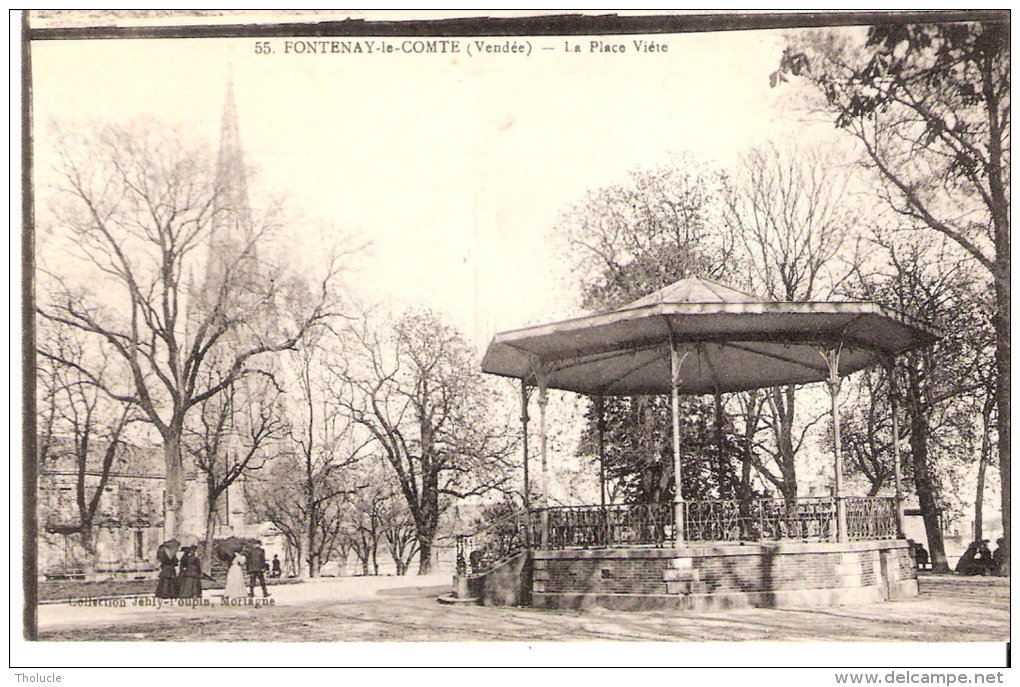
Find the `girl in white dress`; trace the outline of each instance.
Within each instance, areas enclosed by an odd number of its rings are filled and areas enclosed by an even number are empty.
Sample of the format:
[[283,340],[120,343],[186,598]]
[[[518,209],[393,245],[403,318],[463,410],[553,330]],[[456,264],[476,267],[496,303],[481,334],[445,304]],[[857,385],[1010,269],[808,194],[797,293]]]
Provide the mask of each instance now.
[[235,554],[228,572],[224,594],[227,598],[242,598],[247,596],[244,581],[244,571],[246,558],[240,551]]

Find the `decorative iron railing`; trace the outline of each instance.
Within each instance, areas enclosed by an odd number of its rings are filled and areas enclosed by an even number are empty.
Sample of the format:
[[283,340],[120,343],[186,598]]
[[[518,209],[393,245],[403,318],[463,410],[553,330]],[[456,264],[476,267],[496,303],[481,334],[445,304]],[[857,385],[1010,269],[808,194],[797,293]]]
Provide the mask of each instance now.
[[[506,516],[472,535],[456,537],[458,574],[485,572],[499,561],[524,549],[528,544],[551,549],[639,546],[665,547],[675,543],[673,503],[617,504],[603,506],[563,506],[532,510],[528,516],[522,511]],[[710,500],[684,502],[684,542],[837,541],[837,516],[836,499],[829,497],[805,497],[796,499]],[[880,497],[845,497],[844,502],[847,515],[848,540],[893,539],[898,536],[895,499]]]
[[896,506],[895,499],[890,498],[856,497],[845,497],[845,505],[847,521],[848,540],[896,539],[898,535]]
[[814,541],[834,540],[836,511],[834,498],[808,497],[793,499],[712,500],[686,502],[684,516],[685,540],[709,542],[744,541],[777,541],[781,540]]
[[499,561],[514,555],[527,548],[529,544],[528,518],[526,511],[520,510],[500,518],[470,535],[457,535],[456,540],[456,570],[458,575],[479,574],[492,569]]
[[[604,506],[576,506],[545,508],[548,532],[545,545],[550,548],[596,548],[643,545],[664,546],[673,540],[673,529],[672,504],[653,503],[649,504],[617,504]],[[533,531],[540,539],[542,511],[535,511],[532,518]]]

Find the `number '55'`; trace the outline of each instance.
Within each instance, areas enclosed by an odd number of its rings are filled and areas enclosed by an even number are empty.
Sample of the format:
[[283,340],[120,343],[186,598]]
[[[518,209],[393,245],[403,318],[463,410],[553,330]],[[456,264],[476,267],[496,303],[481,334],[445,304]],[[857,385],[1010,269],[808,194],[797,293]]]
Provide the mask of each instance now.
[[269,41],[256,41],[255,44],[255,54],[269,54],[272,52]]

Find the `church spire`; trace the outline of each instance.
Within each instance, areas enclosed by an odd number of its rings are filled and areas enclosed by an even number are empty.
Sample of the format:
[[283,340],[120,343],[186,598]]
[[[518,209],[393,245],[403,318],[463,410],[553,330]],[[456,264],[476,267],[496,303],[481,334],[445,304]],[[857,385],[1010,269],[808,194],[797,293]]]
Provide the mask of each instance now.
[[220,236],[220,240],[230,242],[236,241],[243,242],[250,238],[250,210],[246,174],[239,129],[236,103],[232,76],[228,76],[221,123],[220,142],[216,171],[216,181],[219,194],[219,204],[226,221],[219,224],[227,224],[224,236]]
[[[227,278],[236,279],[239,271],[249,271],[240,267],[242,258],[246,264],[253,260],[251,211],[249,201],[246,171],[242,149],[234,91],[233,78],[228,76],[222,114],[220,138],[215,173],[215,190],[214,211],[210,241],[210,255],[206,266],[205,288],[214,293]],[[232,278],[227,273],[236,273]]]

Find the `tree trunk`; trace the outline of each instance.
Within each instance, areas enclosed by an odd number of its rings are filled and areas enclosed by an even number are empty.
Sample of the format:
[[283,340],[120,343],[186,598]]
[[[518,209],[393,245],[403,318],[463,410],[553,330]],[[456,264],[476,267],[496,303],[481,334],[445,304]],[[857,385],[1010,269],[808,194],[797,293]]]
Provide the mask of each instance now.
[[164,502],[164,537],[178,539],[184,534],[183,529],[184,475],[181,447],[182,430],[178,423],[171,423],[163,437],[166,475]]
[[218,498],[210,489],[207,499],[206,521],[204,549],[204,553],[203,557],[205,561],[212,561],[217,517],[216,509]]
[[795,500],[797,496],[796,454],[793,441],[793,427],[795,416],[795,388],[792,384],[782,387],[774,387],[769,390],[772,397],[774,413],[773,419],[777,453],[777,463],[779,467],[783,482],[780,488],[783,498],[788,501]]
[[927,437],[928,427],[922,412],[916,404],[910,404],[911,430],[910,435],[911,457],[913,463],[915,487],[924,524],[933,573],[946,573],[950,572],[945,553],[938,506],[936,502],[928,463],[927,448]]
[[431,557],[433,540],[431,532],[426,536],[420,531],[418,532],[419,540],[419,564],[418,575],[426,575],[431,572],[432,564]]
[[974,521],[973,536],[974,540],[979,541],[983,538],[983,506],[986,466],[986,446],[988,442],[987,429],[982,439],[982,445],[980,453],[975,496],[974,507]]
[[724,487],[727,483],[727,458],[725,450],[724,413],[721,394],[717,393],[714,396],[714,440],[716,452],[716,464],[715,464],[718,498],[729,498],[733,497],[731,481],[729,485],[730,489]]
[[308,553],[310,549],[310,544],[307,532],[303,531],[299,534],[298,552],[297,550],[298,577],[301,579],[307,579],[309,576],[309,557]]
[[1001,511],[1004,553],[1001,575],[1009,576],[1011,542],[1010,527],[1011,488],[1010,477],[1010,310],[1011,300],[1009,290],[1010,286],[1008,257],[1009,253],[1007,233],[1005,250],[1006,260],[1002,265],[1002,249],[1000,248],[1000,269],[1005,271],[1004,276],[996,279],[997,313],[994,319],[996,338],[996,363],[997,367],[996,388],[998,445],[1001,491]]
[[[1010,567],[1010,473],[1010,378],[1011,256],[1009,183],[1002,170],[1008,169],[1008,142],[1004,144],[1004,130],[1008,133],[1009,121],[1000,114],[1001,98],[996,88],[999,82],[994,67],[995,50],[985,50],[980,63],[982,78],[982,94],[984,98],[988,125],[988,161],[987,168],[990,197],[989,205],[994,230],[995,268],[992,272],[995,286],[995,308],[993,322],[996,338],[996,394],[998,442],[1001,489],[1001,510],[1004,554],[1000,574],[1008,576]],[[1000,48],[1009,59],[1009,30],[987,28],[990,41],[1002,41]]]
[[739,499],[742,501],[749,501],[751,497],[751,479],[752,457],[753,447],[746,445],[741,467],[741,471],[739,491]]
[[[744,412],[744,426],[740,488],[738,508],[741,520],[745,528],[750,521],[752,488],[751,487],[752,467],[754,463],[754,440],[757,430],[761,407],[758,403],[758,398],[756,390],[751,396],[746,396],[742,401]],[[742,531],[742,536],[750,536],[749,530]]]
[[415,532],[420,545],[418,575],[428,575],[432,570],[431,551],[438,523],[439,513],[439,501],[438,472],[434,471],[427,473],[423,471],[422,482],[422,499],[418,516],[414,518],[415,522]]
[[87,573],[95,572],[97,565],[97,557],[98,553],[95,546],[94,529],[91,519],[82,522],[79,534],[79,538],[87,558],[85,567]]

